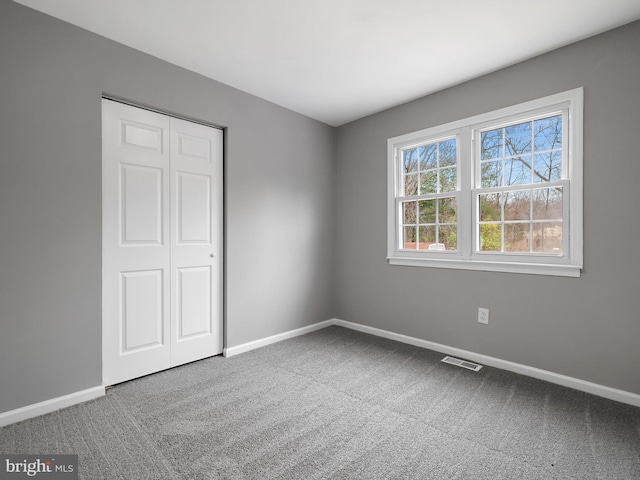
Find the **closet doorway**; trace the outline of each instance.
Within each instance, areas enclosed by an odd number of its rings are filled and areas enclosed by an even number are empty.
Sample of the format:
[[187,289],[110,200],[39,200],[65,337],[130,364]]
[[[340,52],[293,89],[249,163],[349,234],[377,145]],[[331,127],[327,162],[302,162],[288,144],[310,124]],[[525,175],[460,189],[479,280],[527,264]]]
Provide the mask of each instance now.
[[223,225],[223,132],[219,129],[187,121],[107,99],[102,99],[102,210],[103,244],[102,275],[103,385],[111,385],[193,361],[222,353]]

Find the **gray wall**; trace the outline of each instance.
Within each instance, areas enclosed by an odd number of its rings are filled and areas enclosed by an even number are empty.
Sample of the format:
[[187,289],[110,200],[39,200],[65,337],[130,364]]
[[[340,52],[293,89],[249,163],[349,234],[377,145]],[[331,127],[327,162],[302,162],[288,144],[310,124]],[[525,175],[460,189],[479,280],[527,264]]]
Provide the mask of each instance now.
[[333,128],[8,1],[0,1],[0,413],[101,384],[101,96],[103,92],[226,128],[226,272],[227,346],[233,346],[331,318],[333,314],[332,266],[333,248]]
[[[640,23],[636,23],[419,100],[335,129],[6,0],[0,0],[0,413],[101,384],[101,181],[100,96],[106,93],[227,128],[226,147],[226,345],[232,346],[336,317],[557,372],[640,394],[639,374],[640,298],[636,277],[640,264],[636,239],[640,238],[637,139],[640,128],[640,52]],[[585,86],[585,273],[579,279],[389,266],[386,261],[386,138],[573,88]],[[477,306],[491,308],[490,326],[476,324]]]
[[[640,294],[638,276],[640,272],[640,187],[640,159],[638,141],[640,129],[640,22],[635,23],[346,125],[337,130],[337,146],[336,317],[556,372],[596,383],[640,394],[640,346]],[[386,139],[392,137],[581,86],[585,88],[584,153],[584,233],[585,271],[580,279],[543,276],[392,266],[386,262]],[[477,324],[477,307],[490,308],[490,325]]]

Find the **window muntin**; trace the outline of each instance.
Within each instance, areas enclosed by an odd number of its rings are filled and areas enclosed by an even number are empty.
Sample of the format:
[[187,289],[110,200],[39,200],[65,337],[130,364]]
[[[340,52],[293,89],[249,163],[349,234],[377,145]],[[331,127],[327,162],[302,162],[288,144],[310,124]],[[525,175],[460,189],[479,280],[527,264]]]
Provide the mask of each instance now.
[[564,231],[563,185],[547,188],[531,188],[524,190],[511,190],[494,193],[482,193],[478,195],[479,212],[478,219],[478,234],[479,244],[476,249],[481,252],[501,252],[554,255],[562,256]]
[[401,223],[400,242],[400,250],[457,251],[458,167],[457,138],[454,137],[426,143],[401,149],[402,167],[401,185],[402,197],[399,202]]
[[529,121],[497,128],[487,129],[480,132],[480,163],[481,171],[479,188],[488,188],[521,184],[548,182],[561,179],[562,173],[562,161],[563,113],[560,113]]
[[[579,277],[582,265],[582,87],[570,91],[389,139],[388,144],[388,259],[391,265],[422,266],[570,276]],[[448,181],[446,168],[453,166],[439,161],[440,143],[454,139],[456,152],[455,189],[451,189],[454,181]],[[447,207],[447,202],[454,202],[456,215]]]
[[404,149],[401,152],[402,156],[404,197],[447,192],[457,190],[457,139],[454,138]]
[[520,120],[498,127],[491,127],[477,130],[479,141],[475,161],[479,174],[476,181],[476,188],[483,191],[475,197],[475,206],[478,210],[475,232],[476,240],[475,252],[489,253],[490,252],[562,256],[566,248],[562,239],[568,235],[566,218],[567,214],[563,208],[564,191],[568,188],[566,181],[566,150],[563,151],[563,120],[568,114],[568,110],[563,110],[525,121]]
[[453,251],[457,250],[457,201],[456,197],[441,197],[438,198],[401,202],[403,219],[402,230],[402,242],[401,249],[408,250]]

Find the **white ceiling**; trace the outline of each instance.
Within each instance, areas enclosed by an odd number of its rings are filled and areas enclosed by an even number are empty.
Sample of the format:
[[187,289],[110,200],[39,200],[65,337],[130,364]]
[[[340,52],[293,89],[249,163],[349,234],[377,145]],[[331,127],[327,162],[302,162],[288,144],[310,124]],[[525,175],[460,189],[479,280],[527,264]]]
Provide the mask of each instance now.
[[336,126],[434,92],[640,18],[640,0],[231,0],[14,0],[20,3],[129,46],[329,124]]

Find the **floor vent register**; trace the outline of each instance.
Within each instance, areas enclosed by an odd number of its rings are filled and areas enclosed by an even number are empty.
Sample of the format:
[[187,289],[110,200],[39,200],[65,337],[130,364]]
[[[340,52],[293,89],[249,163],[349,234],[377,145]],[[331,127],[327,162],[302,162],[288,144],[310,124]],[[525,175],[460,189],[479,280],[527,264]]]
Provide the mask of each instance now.
[[441,360],[442,362],[458,366],[464,368],[472,370],[478,372],[482,367],[482,365],[460,359],[453,357],[447,356]]

